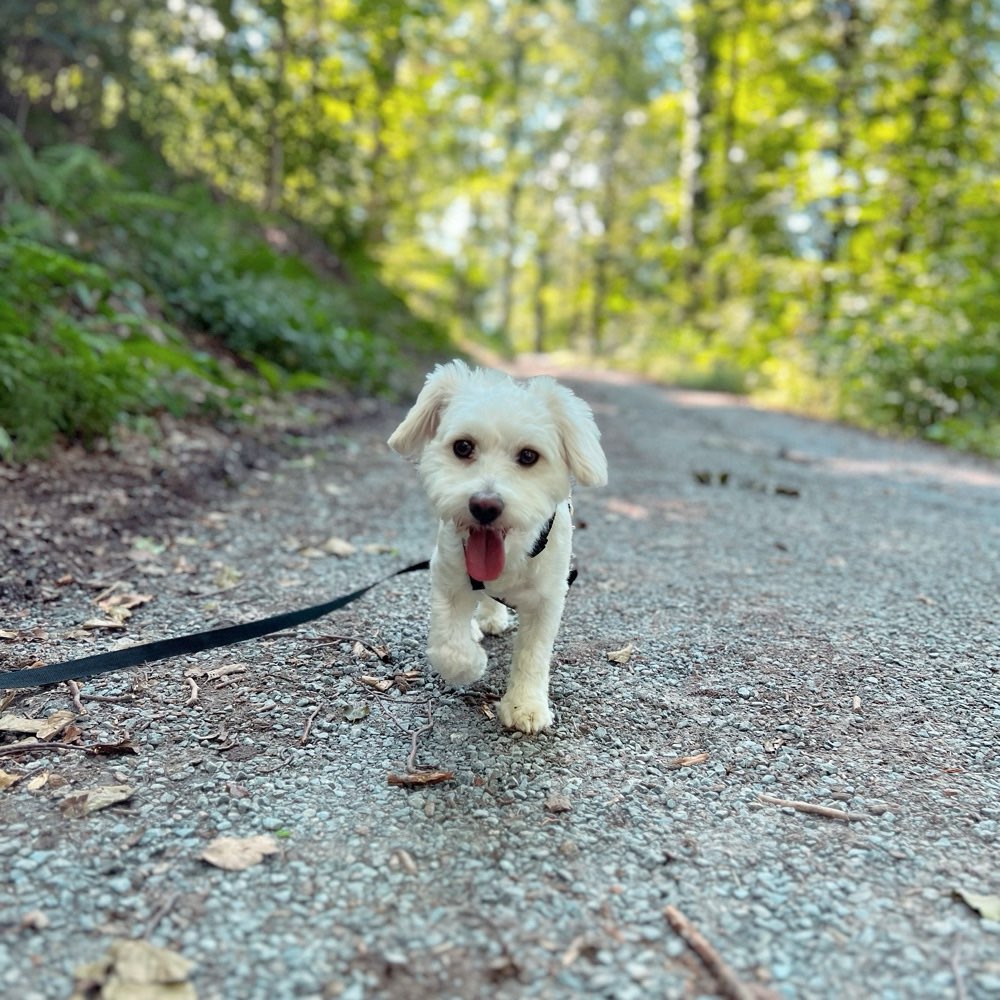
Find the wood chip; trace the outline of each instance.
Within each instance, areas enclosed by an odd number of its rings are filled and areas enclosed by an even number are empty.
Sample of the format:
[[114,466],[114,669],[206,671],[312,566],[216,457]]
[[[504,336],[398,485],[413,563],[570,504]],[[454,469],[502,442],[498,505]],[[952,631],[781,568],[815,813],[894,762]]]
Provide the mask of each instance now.
[[850,813],[842,810],[802,801],[784,799],[761,793],[758,797],[761,802],[793,809],[797,811],[850,822],[855,821],[861,821],[867,818],[862,814]]
[[446,782],[454,779],[454,772],[448,771],[418,771],[400,775],[390,773],[387,779],[389,785],[405,787],[419,787]]

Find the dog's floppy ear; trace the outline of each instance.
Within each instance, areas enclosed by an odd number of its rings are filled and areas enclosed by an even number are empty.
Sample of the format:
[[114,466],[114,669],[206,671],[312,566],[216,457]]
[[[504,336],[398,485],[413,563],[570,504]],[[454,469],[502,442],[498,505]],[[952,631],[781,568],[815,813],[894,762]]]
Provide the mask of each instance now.
[[582,486],[604,486],[608,480],[607,460],[600,443],[600,433],[589,405],[567,388],[550,378],[544,376],[532,380],[530,384],[534,390],[543,394],[558,432],[563,450],[563,457],[575,481]]
[[464,362],[457,360],[436,367],[428,376],[424,386],[410,411],[388,440],[388,446],[405,458],[419,453],[427,442],[433,438],[440,420],[440,414],[454,395],[461,382],[471,376],[470,370]]

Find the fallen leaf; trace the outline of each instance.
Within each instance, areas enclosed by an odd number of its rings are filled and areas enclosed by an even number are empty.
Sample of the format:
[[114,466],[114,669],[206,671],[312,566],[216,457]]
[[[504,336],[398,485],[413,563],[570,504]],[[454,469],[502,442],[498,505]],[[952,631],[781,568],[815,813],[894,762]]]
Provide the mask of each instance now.
[[89,753],[98,756],[115,756],[131,754],[138,754],[138,750],[134,744],[127,738],[115,743],[99,743],[93,744],[87,747]]
[[103,610],[108,611],[113,608],[121,608],[129,610],[147,603],[153,599],[153,595],[148,594],[130,593],[116,594],[97,602],[98,606]]
[[31,719],[11,714],[5,714],[0,717],[0,730],[7,732],[34,734],[45,725],[45,720],[37,719]]
[[43,930],[50,926],[50,919],[40,910],[34,910],[26,913],[22,916],[20,923],[20,928],[28,930]]
[[19,638],[19,632],[15,630],[0,629],[0,639],[7,640],[15,640]]
[[66,730],[76,718],[76,713],[69,710],[63,709],[55,712],[46,718],[43,725],[36,734],[40,741],[47,741]]
[[546,798],[544,806],[546,811],[552,813],[560,813],[572,811],[572,806],[568,797],[563,793],[557,792],[553,792]]
[[366,703],[357,703],[348,707],[344,715],[344,720],[354,723],[359,722],[366,718],[370,713],[370,706]]
[[29,791],[36,791],[41,789],[49,782],[50,776],[50,772],[44,771],[43,772],[31,778],[26,785]]
[[961,889],[957,889],[952,892],[954,897],[961,900],[972,909],[979,913],[984,920],[1000,922],[1000,895],[992,894],[978,894]]
[[76,987],[71,1000],[82,1000],[86,997],[98,1000],[196,1000],[197,993],[188,978],[194,963],[175,952],[156,947],[143,940],[117,940],[112,943],[106,956],[99,961],[78,967],[75,971]]
[[58,710],[45,719],[32,719],[11,714],[0,715],[0,731],[13,732],[36,735],[42,741],[49,740],[68,726],[77,717],[71,710]]
[[374,676],[362,675],[359,679],[361,683],[365,684],[380,692],[384,692],[391,688],[394,682],[391,678],[379,678]]
[[700,752],[696,754],[678,757],[666,763],[666,767],[671,768],[677,768],[696,765],[706,762],[709,758],[708,752]]
[[242,573],[234,567],[227,565],[221,565],[216,567],[216,571],[213,577],[213,583],[216,588],[220,590],[229,590],[236,586],[242,578]]
[[230,871],[241,871],[257,865],[268,855],[279,852],[279,847],[274,837],[270,835],[258,835],[244,838],[228,837],[219,837],[208,844],[199,857],[211,865]]
[[633,644],[629,643],[620,649],[606,653],[607,661],[619,664],[623,664],[628,663],[633,652]]
[[326,553],[340,558],[344,558],[354,554],[357,550],[355,546],[343,538],[332,537],[322,544],[322,550]]
[[363,546],[363,551],[367,554],[377,555],[382,554],[393,554],[398,551],[395,547],[381,543],[371,543]]
[[11,787],[23,778],[23,775],[10,773],[0,770],[0,790],[4,790]]
[[111,630],[124,630],[125,626],[123,622],[110,618],[95,618],[89,619],[83,622],[80,627],[86,630],[98,630],[102,629]]
[[81,818],[94,812],[127,800],[134,794],[135,789],[131,786],[125,784],[104,786],[68,795],[63,800],[60,807],[65,816]]

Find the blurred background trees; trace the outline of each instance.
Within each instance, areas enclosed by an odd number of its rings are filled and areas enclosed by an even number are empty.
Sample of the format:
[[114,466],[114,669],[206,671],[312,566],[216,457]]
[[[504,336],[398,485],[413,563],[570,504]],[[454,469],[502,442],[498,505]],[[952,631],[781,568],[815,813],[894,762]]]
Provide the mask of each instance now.
[[[344,344],[371,331],[397,342],[430,327],[507,352],[569,350],[674,381],[755,393],[773,402],[877,426],[903,428],[955,445],[1000,453],[1000,128],[998,75],[1000,10],[993,0],[504,0],[166,0],[0,0],[0,113],[8,118],[4,233],[31,239],[14,205],[45,204],[46,194],[16,175],[17,141],[43,164],[71,142],[101,151],[132,193],[151,190],[153,162],[268,220],[285,219],[314,237],[333,262],[324,280],[352,284],[375,280],[426,325],[379,330],[379,305],[356,296],[345,317],[329,316]],[[246,330],[229,345],[287,369],[335,371],[348,355],[305,344],[323,333],[324,299],[312,320],[275,321],[273,343],[259,336],[253,289],[240,270],[219,278],[219,296],[247,295]],[[181,253],[160,247],[159,259],[132,274],[142,286],[164,281],[175,304],[194,297]],[[212,332],[235,323],[223,304],[189,303],[176,322]],[[55,226],[43,240],[76,257],[85,247],[67,247]],[[102,226],[141,225],[134,213],[116,222],[104,208]],[[209,233],[198,246],[220,254]],[[100,198],[74,209],[86,217]],[[132,249],[158,242],[146,233]]]

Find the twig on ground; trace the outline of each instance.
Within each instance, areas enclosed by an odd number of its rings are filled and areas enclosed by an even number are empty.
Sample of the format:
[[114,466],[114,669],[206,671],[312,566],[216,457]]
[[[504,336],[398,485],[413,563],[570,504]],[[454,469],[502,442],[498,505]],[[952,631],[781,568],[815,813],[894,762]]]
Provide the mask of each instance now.
[[52,742],[32,742],[30,743],[18,743],[0,747],[0,756],[13,756],[25,752],[32,752],[40,750],[78,751],[86,753],[93,754],[91,747]]
[[188,676],[184,678],[190,690],[190,695],[184,703],[186,708],[194,705],[198,702],[199,696],[199,688],[193,678],[193,677]]
[[322,706],[320,705],[315,708],[308,717],[306,721],[303,734],[299,741],[300,746],[304,746],[307,742],[309,737],[312,725],[315,719],[320,711]]
[[717,982],[720,993],[729,1000],[763,1000],[774,995],[771,991],[744,983],[722,958],[708,941],[675,906],[669,905],[664,910],[664,915],[671,927],[698,957],[706,969]]
[[957,1000],[967,1000],[967,994],[960,965],[959,952],[959,942],[957,939],[949,957],[952,971],[955,981],[955,987]]
[[294,753],[285,756],[278,764],[273,767],[264,769],[260,769],[257,773],[261,775],[265,775],[273,773],[289,765],[294,759]]
[[81,701],[81,693],[79,685],[75,680],[69,680],[66,682],[70,693],[74,709],[78,715],[85,715],[86,711]]
[[163,919],[175,905],[180,896],[180,892],[175,892],[160,903],[158,907],[154,910],[146,924],[143,936],[148,939],[159,924]]
[[433,730],[434,723],[431,711],[431,702],[427,701],[426,708],[428,722],[412,732],[411,747],[411,751],[407,759],[407,770],[409,774],[417,773],[416,759],[419,737],[425,733]]
[[394,786],[409,787],[420,787],[452,780],[455,772],[447,771],[420,771],[401,775],[390,773],[387,778],[389,784]]
[[94,695],[81,692],[80,695],[81,700],[91,701],[101,703],[130,703],[136,701],[136,696],[131,694],[125,694],[117,696],[106,696]]
[[359,645],[365,649],[382,662],[389,662],[384,646],[382,651],[377,647],[363,640],[356,637],[326,634],[318,637],[310,641],[312,645],[319,647],[346,642]]
[[848,822],[861,821],[867,818],[864,814],[851,813],[838,809],[797,800],[789,800],[761,793],[758,797],[760,801],[765,803],[794,809],[798,811],[818,815],[828,818],[842,820]]
[[416,764],[418,742],[421,735],[432,730],[434,725],[430,701],[425,702],[425,706],[428,722],[414,730],[408,730],[395,715],[377,692],[373,692],[378,703],[385,713],[403,733],[411,737],[411,749],[406,762],[407,773],[402,775],[390,773],[387,778],[389,785],[407,787],[419,787],[451,780],[454,778],[454,772],[441,770],[418,770]]

